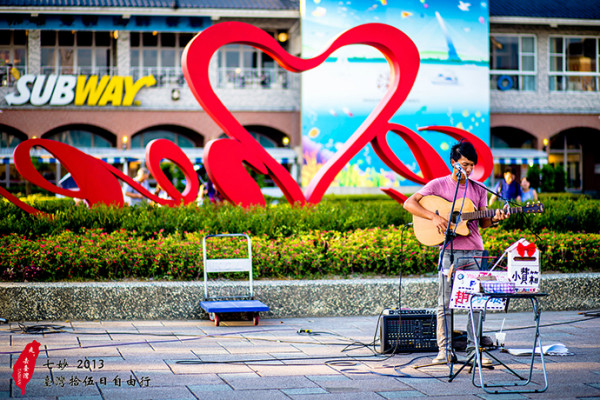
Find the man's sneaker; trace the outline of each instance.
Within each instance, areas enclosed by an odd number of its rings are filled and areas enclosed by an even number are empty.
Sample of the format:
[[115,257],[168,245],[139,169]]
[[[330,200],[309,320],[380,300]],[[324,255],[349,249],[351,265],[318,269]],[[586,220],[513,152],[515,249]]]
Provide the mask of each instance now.
[[448,362],[448,357],[446,352],[444,351],[440,351],[436,357],[432,360],[432,364],[447,364]]
[[[446,351],[442,351],[438,353],[438,355],[432,360],[432,364],[447,364],[448,362],[448,357]],[[464,363],[466,362],[466,358],[462,356],[458,355],[454,355],[454,363]]]

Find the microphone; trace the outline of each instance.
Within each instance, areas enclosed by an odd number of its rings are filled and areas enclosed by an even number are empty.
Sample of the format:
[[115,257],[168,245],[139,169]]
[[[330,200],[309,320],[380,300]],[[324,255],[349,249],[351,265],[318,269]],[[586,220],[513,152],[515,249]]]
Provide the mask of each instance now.
[[465,173],[464,169],[462,167],[459,163],[456,163],[452,166],[456,169],[461,173]]

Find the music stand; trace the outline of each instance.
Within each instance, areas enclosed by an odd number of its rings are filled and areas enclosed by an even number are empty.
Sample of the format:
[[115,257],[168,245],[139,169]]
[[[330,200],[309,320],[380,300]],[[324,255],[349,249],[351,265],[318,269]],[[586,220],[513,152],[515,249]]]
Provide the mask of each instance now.
[[[541,309],[539,305],[539,298],[547,295],[547,293],[528,292],[526,293],[477,293],[471,296],[469,314],[473,315],[473,299],[476,297],[485,297],[486,301],[478,319],[478,327],[477,334],[475,338],[476,344],[476,349],[475,354],[471,357],[475,366],[472,376],[472,382],[474,386],[481,388],[488,393],[493,394],[532,393],[538,393],[545,392],[548,387],[548,379],[542,346],[539,326],[540,322]],[[482,371],[482,356],[480,348],[481,334],[486,314],[488,302],[493,299],[506,299],[507,301],[511,299],[521,299],[530,300],[532,305],[535,328],[534,338],[531,353],[528,378],[523,377],[493,355],[484,350],[482,350],[495,360],[502,366],[519,379],[518,381],[495,383],[485,383]],[[532,383],[533,374],[533,370],[537,349],[539,349],[539,354],[541,361],[544,384],[541,389],[519,389]],[[479,374],[479,385],[476,381],[475,372],[478,368]],[[511,387],[518,387],[514,390],[498,388]],[[475,328],[475,320],[471,318],[473,329]]]

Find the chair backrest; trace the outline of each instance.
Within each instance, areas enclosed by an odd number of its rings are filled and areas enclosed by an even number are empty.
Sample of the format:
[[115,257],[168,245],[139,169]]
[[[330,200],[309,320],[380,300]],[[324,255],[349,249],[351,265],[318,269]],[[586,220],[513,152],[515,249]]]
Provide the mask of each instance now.
[[[249,276],[248,282],[249,298],[253,297],[252,257],[251,242],[250,237],[245,234],[216,234],[214,235],[208,235],[204,237],[202,242],[203,248],[204,292],[205,298],[208,298],[208,289],[207,282],[209,273],[236,272],[247,272]],[[247,242],[248,257],[244,258],[210,259],[207,255],[207,239],[214,238],[221,238],[224,237],[242,237],[246,238]]]

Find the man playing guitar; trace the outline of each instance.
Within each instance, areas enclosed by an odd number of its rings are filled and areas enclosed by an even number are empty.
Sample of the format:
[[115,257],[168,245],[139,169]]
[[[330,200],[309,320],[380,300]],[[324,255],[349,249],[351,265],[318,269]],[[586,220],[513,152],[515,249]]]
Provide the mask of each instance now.
[[[446,276],[451,268],[455,269],[478,270],[479,261],[475,259],[483,256],[483,241],[479,232],[479,226],[484,228],[508,218],[508,213],[503,210],[498,210],[491,218],[476,219],[468,222],[469,233],[465,236],[456,236],[443,253],[443,258],[439,275],[439,283],[437,317],[437,330],[436,335],[439,352],[432,362],[436,364],[444,364],[449,362],[453,353],[449,347],[448,337],[452,332],[449,305],[451,286],[448,282]],[[449,222],[445,216],[425,208],[420,202],[424,197],[434,195],[442,198],[449,202],[453,201],[458,181],[457,175],[460,169],[460,183],[458,189],[458,197],[468,198],[478,210],[485,210],[487,206],[487,193],[484,188],[467,180],[478,160],[477,154],[472,144],[466,141],[460,141],[451,148],[450,159],[453,170],[450,175],[432,180],[404,202],[404,208],[413,215],[431,221],[440,235],[445,235]],[[467,324],[467,359],[475,352],[474,338],[470,320]],[[491,365],[491,360],[483,358],[482,365]],[[454,266],[451,265],[451,247],[453,251]]]

